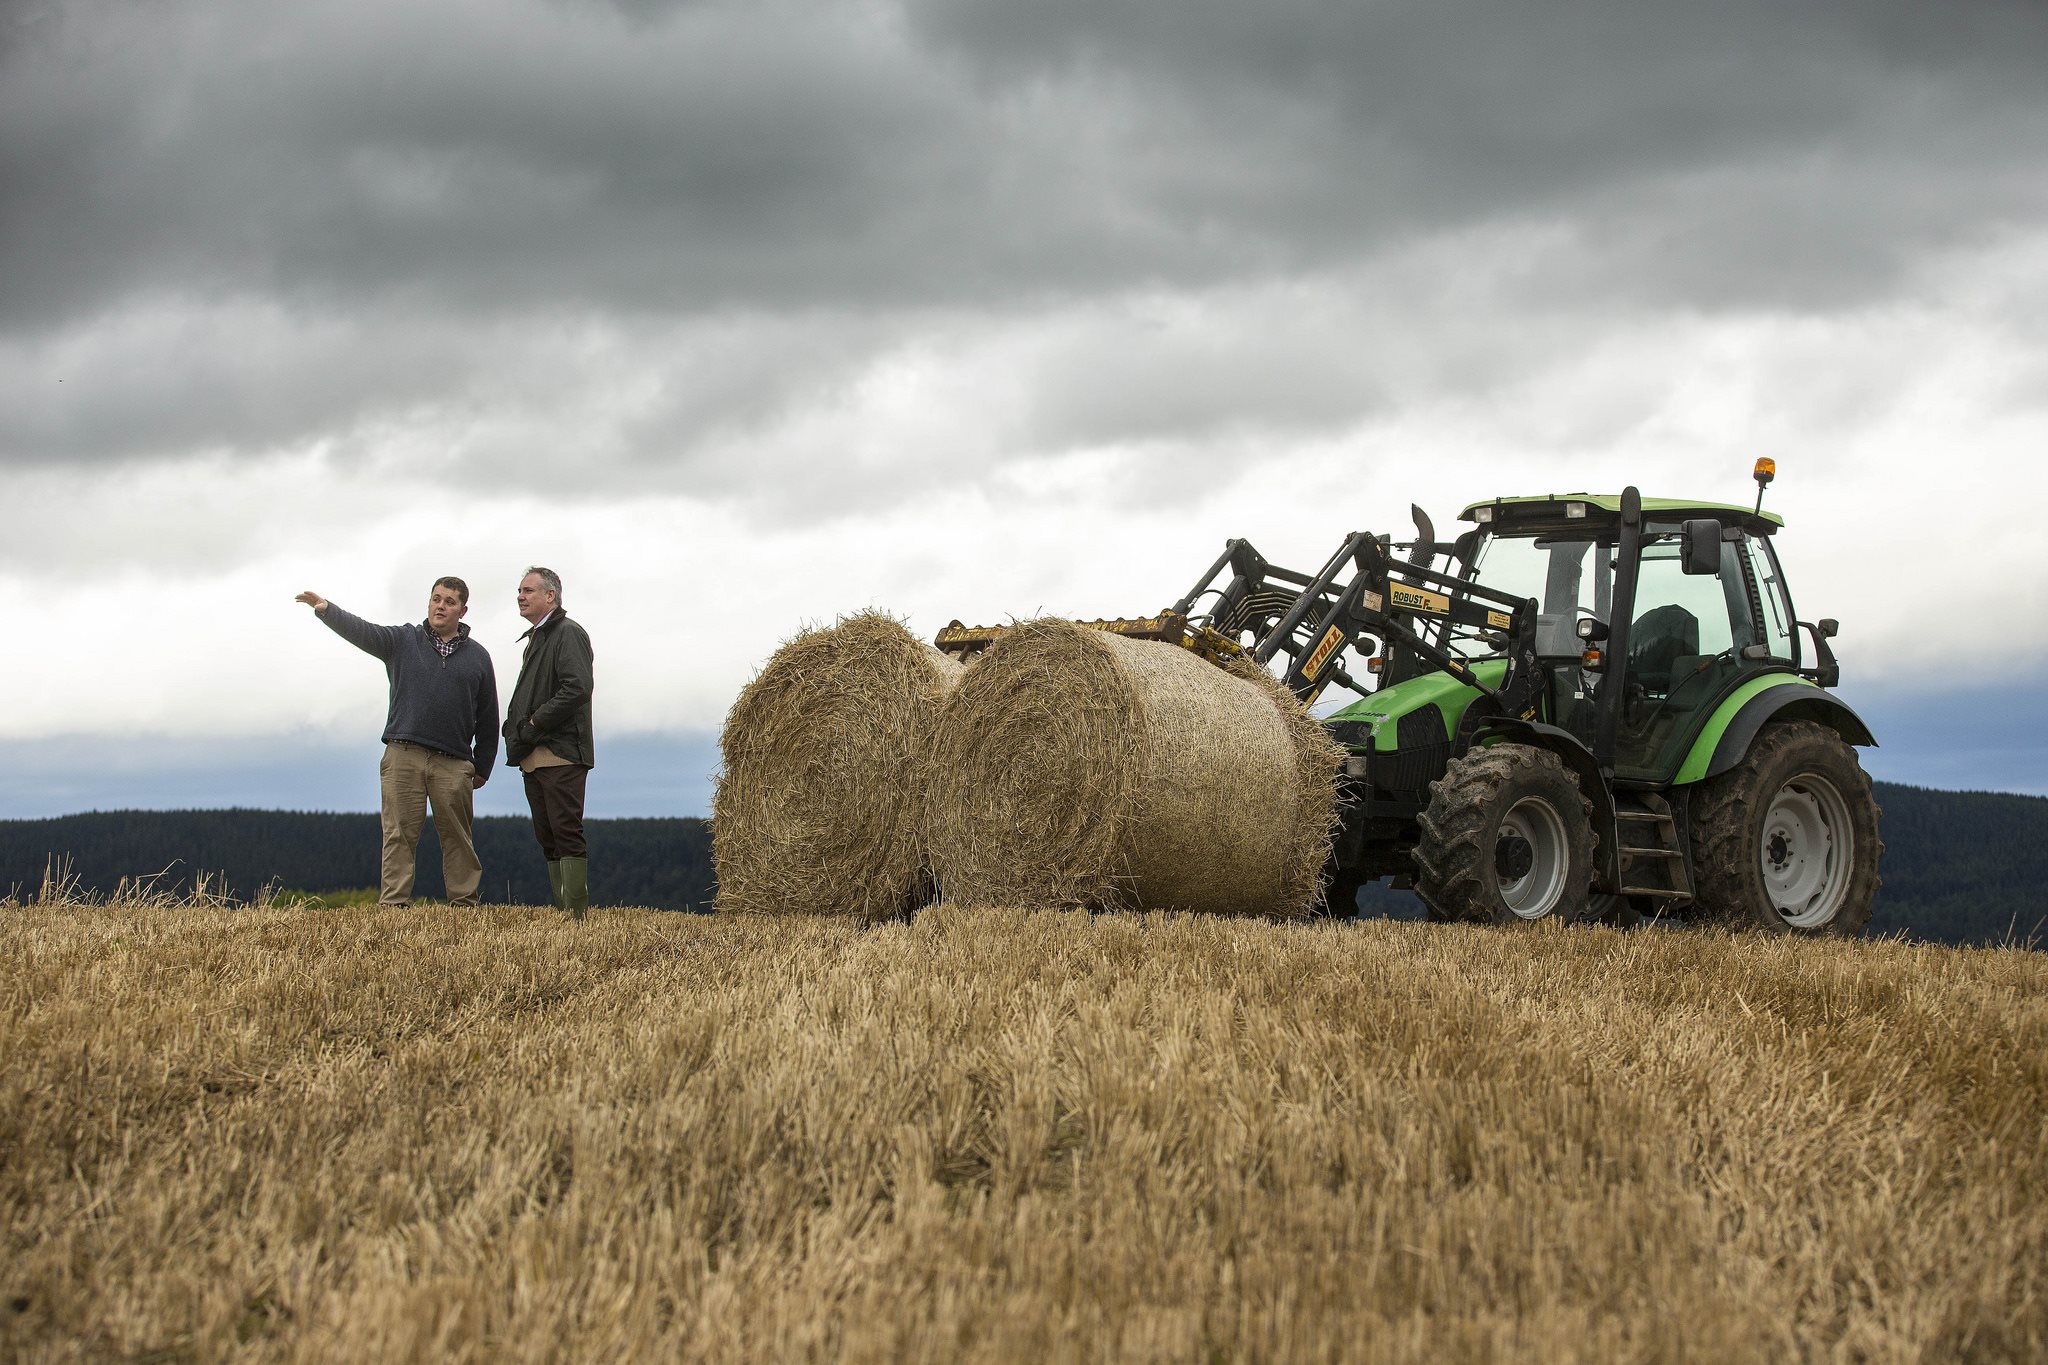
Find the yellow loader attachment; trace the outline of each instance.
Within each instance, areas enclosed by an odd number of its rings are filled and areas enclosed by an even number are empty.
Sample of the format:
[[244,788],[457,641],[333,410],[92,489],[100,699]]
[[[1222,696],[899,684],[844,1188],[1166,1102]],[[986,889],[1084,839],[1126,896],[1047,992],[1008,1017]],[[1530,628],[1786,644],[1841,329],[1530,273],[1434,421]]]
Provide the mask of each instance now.
[[[1139,640],[1154,640],[1181,645],[1218,664],[1245,652],[1243,646],[1205,624],[1191,625],[1184,613],[1165,611],[1153,616],[1075,621],[1077,625]],[[1012,630],[1012,626],[967,626],[956,619],[934,636],[934,646],[964,663]]]

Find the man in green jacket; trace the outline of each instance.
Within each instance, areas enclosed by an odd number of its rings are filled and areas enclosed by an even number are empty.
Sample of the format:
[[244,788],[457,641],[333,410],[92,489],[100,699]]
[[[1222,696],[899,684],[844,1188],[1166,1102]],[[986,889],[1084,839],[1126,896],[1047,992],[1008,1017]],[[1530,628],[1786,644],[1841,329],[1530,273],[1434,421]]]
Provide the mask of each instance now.
[[588,872],[583,813],[587,773],[594,764],[591,711],[593,653],[587,632],[562,609],[562,583],[553,570],[533,566],[523,577],[517,590],[518,613],[531,624],[521,638],[527,645],[503,727],[507,761],[520,768],[538,842],[546,859],[556,907],[581,920],[588,903]]

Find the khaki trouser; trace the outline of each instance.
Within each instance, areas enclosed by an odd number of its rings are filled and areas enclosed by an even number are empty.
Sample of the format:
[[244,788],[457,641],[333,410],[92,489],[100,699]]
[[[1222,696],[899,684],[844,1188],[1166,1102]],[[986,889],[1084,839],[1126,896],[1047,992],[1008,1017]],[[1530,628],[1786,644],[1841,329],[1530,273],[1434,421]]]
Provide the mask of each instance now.
[[476,906],[482,868],[472,841],[474,766],[467,760],[401,741],[388,742],[380,766],[382,833],[381,904],[408,904],[414,883],[417,847],[430,804],[442,849],[444,879],[450,903],[455,906]]

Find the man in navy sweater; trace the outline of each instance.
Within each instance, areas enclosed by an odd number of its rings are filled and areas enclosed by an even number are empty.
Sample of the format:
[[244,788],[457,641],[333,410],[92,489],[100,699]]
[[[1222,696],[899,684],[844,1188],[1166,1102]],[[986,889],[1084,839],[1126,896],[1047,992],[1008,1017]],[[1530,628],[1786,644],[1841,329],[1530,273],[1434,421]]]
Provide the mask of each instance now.
[[442,846],[444,879],[452,906],[476,906],[482,870],[472,839],[473,792],[486,782],[498,755],[497,696],[491,658],[463,623],[469,590],[460,578],[442,577],[433,584],[424,623],[386,626],[368,623],[309,590],[296,596],[342,638],[384,661],[391,684],[380,773],[382,828],[381,905],[407,905],[413,888],[417,848],[429,805]]

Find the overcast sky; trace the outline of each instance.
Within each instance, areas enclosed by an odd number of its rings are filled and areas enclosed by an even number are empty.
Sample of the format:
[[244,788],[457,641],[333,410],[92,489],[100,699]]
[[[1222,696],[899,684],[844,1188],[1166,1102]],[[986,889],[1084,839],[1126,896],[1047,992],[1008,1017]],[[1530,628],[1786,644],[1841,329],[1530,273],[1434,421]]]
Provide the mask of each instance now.
[[[1738,0],[1710,5],[1446,0],[901,0],[897,3],[657,0],[8,0],[0,9],[0,569],[12,687],[0,715],[1,817],[166,804],[371,809],[385,677],[290,599],[309,587],[376,621],[418,620],[435,575],[472,583],[470,623],[509,687],[518,659],[512,589],[529,562],[557,568],[598,652],[596,815],[701,813],[725,708],[780,638],[844,612],[881,606],[927,635],[951,619],[1156,611],[1240,534],[1282,562],[1318,561],[1351,529],[1405,531],[1412,500],[1439,520],[1482,496],[1587,488],[1749,501],[1754,457],[1776,457],[1784,555],[1802,617],[1840,617],[1845,694],[1878,728],[1877,775],[1932,785],[2048,792],[2048,744],[2033,718],[2045,654],[2038,501],[2048,478],[2048,8],[2033,0]],[[479,809],[523,811],[516,781],[497,780]]]

